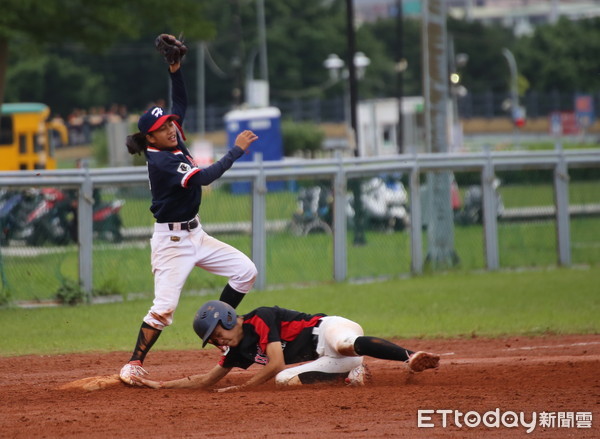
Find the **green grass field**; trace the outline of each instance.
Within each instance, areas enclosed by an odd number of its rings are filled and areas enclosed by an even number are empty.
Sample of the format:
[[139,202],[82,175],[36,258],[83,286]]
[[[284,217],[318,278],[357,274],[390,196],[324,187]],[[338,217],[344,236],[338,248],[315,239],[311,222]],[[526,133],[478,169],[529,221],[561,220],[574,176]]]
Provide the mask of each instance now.
[[[298,237],[286,232],[267,234],[267,264],[266,279],[268,287],[333,281],[333,236],[320,234]],[[77,246],[62,248],[61,252],[31,256],[19,256],[3,257],[4,292],[14,301],[52,299],[66,279],[73,281],[77,280],[78,266]],[[150,268],[150,250],[148,242],[120,247],[99,242],[93,250],[93,286],[97,294],[120,294],[124,296],[139,293],[151,297],[153,289],[153,280]],[[410,238],[407,232],[387,233],[367,230],[365,246],[354,246],[352,231],[347,236],[348,262],[348,279],[354,279],[404,276],[410,273]],[[503,223],[498,226],[500,268],[537,267],[551,267],[557,265],[556,235],[555,224],[552,220],[528,223]],[[600,218],[579,218],[571,220],[571,242],[572,264],[600,265]],[[460,260],[454,271],[468,272],[485,268],[483,228],[479,225],[455,228],[455,248]],[[186,292],[217,288],[225,281],[198,268],[193,270],[185,286]],[[251,236],[244,234],[218,235],[218,238],[251,255]],[[423,255],[427,254],[427,235],[423,231]]]
[[[357,284],[324,284],[303,288],[290,288],[251,292],[238,309],[242,313],[263,305],[276,305],[306,311],[342,315],[361,323],[367,334],[389,338],[414,337],[418,338],[523,335],[600,333],[600,292],[600,266],[589,269],[571,269],[486,273],[450,273],[391,281]],[[151,299],[106,304],[28,309],[0,309],[0,331],[11,336],[3,337],[0,346],[0,355],[9,356],[30,354],[41,355],[75,352],[131,350],[142,318],[150,305]],[[177,310],[174,324],[164,332],[155,349],[195,349],[201,347],[190,325],[195,311],[206,300],[218,298],[218,291],[203,295],[184,295]]]

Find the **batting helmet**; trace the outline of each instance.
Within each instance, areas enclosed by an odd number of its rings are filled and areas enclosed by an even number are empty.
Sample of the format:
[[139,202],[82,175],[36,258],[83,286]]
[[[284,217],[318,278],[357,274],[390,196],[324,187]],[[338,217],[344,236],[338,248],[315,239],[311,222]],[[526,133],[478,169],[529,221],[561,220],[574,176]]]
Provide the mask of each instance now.
[[202,305],[195,315],[193,323],[194,332],[203,340],[202,348],[208,343],[211,334],[219,323],[227,330],[231,329],[236,325],[237,315],[233,307],[224,302],[216,300],[211,300]]

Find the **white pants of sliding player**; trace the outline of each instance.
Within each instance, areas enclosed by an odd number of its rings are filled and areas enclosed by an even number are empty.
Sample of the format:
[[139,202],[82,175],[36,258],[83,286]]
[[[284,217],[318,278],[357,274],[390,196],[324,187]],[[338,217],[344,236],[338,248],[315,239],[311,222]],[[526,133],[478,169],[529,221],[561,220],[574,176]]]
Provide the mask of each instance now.
[[316,350],[320,357],[314,361],[286,369],[277,374],[275,378],[276,384],[281,385],[290,384],[293,379],[299,375],[306,372],[341,373],[349,372],[354,368],[360,365],[363,361],[363,357],[354,355],[354,343],[357,337],[364,335],[362,327],[357,323],[345,318],[337,316],[329,316],[323,318],[319,327],[314,328],[313,334],[318,335],[318,340]]

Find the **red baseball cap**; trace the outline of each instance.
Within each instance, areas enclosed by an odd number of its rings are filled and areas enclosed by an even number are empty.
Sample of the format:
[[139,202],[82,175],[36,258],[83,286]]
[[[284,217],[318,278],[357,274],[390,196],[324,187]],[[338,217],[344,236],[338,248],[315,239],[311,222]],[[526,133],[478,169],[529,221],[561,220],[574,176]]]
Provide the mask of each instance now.
[[141,133],[145,135],[161,127],[166,121],[170,120],[179,120],[180,118],[177,114],[170,114],[166,112],[163,108],[158,106],[154,106],[143,114],[140,118],[138,122],[138,128]]
[[161,127],[166,122],[169,120],[173,120],[179,131],[184,141],[186,138],[182,128],[178,122],[181,116],[167,113],[161,106],[154,106],[140,116],[138,123],[138,128],[143,135],[145,135]]

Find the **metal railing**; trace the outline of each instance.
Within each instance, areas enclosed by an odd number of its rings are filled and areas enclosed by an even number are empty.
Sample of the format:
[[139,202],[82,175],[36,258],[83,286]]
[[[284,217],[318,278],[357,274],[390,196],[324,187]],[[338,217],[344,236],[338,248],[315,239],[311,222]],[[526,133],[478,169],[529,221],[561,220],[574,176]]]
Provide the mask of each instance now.
[[[333,183],[333,276],[335,281],[341,282],[347,279],[347,249],[346,196],[348,179],[371,176],[383,173],[401,172],[409,174],[411,271],[415,274],[423,273],[423,264],[421,222],[420,176],[425,173],[447,171],[480,173],[483,198],[483,218],[486,268],[493,271],[499,268],[497,213],[493,183],[497,171],[532,169],[553,170],[553,179],[557,236],[557,264],[565,266],[571,265],[569,198],[568,194],[569,168],[600,167],[600,153],[596,150],[564,150],[558,145],[554,151],[516,152],[491,152],[456,154],[411,154],[374,158],[347,158],[340,154],[330,159],[283,161],[263,161],[260,154],[255,154],[255,162],[239,162],[220,178],[222,182],[252,181],[252,215],[251,224],[252,258],[258,268],[257,289],[266,288],[267,253],[266,209],[267,181],[285,178],[315,177],[331,179]],[[0,173],[0,187],[45,187],[58,186],[78,189],[79,282],[83,290],[91,295],[92,288],[93,206],[93,191],[95,187],[115,185],[133,185],[147,182],[147,171],[145,167],[122,167],[118,168],[4,172]]]

